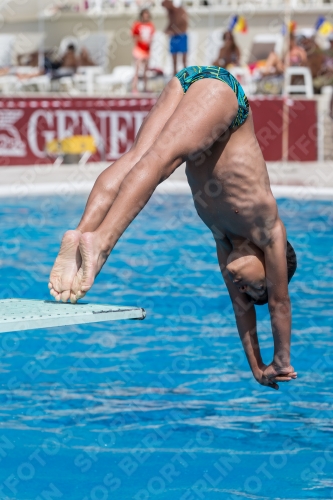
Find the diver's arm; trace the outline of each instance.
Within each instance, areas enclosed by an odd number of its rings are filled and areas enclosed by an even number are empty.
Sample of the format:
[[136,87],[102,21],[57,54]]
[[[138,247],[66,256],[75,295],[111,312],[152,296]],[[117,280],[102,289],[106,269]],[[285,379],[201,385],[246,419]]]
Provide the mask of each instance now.
[[241,293],[233,283],[226,269],[228,254],[230,253],[217,241],[217,253],[221,272],[227,287],[233,306],[238,332],[250,367],[255,378],[261,383],[262,372],[266,367],[262,361],[257,333],[257,326],[255,309],[249,297],[245,294]]
[[247,358],[254,377],[259,384],[270,387],[275,389],[279,389],[277,382],[287,382],[296,377],[297,375],[290,366],[286,369],[281,369],[273,364],[266,366],[263,362],[261,355],[257,331],[256,313],[255,308],[250,298],[246,294],[242,294],[233,283],[226,269],[228,253],[217,241],[217,251],[221,272],[229,292],[235,314],[236,322],[240,338]]
[[254,376],[258,381],[261,379],[263,371],[266,367],[263,362],[261,355],[257,331],[256,311],[254,305],[246,295],[239,293],[235,286],[231,285],[238,293],[235,294],[233,289],[229,286],[228,289],[234,310],[237,328],[249,365]]
[[271,323],[274,342],[274,352],[273,365],[287,372],[290,368],[291,317],[291,307],[288,289],[288,284],[286,254],[286,233],[282,222],[278,220],[270,235],[269,243],[263,248],[265,256],[266,276],[269,310],[271,318]]

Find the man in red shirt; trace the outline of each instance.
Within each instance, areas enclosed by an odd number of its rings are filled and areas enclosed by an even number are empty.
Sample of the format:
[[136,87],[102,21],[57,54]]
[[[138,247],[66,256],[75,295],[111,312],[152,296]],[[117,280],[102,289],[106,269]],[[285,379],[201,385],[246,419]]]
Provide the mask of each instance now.
[[150,47],[155,29],[154,25],[151,21],[150,13],[148,9],[143,9],[140,13],[139,20],[134,23],[132,27],[132,33],[135,43],[132,53],[135,61],[136,70],[132,85],[132,91],[137,93],[137,85],[140,68],[142,66],[144,83],[144,91],[146,91],[146,87],[147,79],[146,75],[150,53]]

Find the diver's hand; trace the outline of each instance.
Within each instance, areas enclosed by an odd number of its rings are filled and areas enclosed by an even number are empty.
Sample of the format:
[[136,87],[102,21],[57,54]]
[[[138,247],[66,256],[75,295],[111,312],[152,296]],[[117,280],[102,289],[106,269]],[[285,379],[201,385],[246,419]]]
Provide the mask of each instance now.
[[274,362],[267,366],[263,364],[258,371],[254,374],[255,378],[259,384],[278,390],[279,386],[277,382],[288,382],[292,380],[297,378],[297,374],[294,370],[292,366],[281,367],[276,365]]

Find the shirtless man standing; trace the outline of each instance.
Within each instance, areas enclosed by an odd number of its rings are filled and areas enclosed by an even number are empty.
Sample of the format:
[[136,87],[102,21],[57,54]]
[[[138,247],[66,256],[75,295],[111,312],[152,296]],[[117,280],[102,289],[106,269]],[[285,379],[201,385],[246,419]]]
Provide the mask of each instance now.
[[[238,329],[253,375],[259,383],[277,389],[277,383],[297,378],[290,362],[291,313],[288,284],[296,268],[296,257],[286,238],[286,230],[279,216],[276,202],[272,194],[265,162],[254,132],[251,112],[243,90],[235,79],[223,68],[211,67],[186,67],[171,80],[146,118],[131,149],[99,176],[91,192],[82,218],[76,230],[66,231],[50,277],[49,287],[51,295],[57,300],[76,302],[87,293],[121,235],[148,201],[158,184],[170,176],[175,169],[186,161],[186,172],[198,214],[212,232],[215,240],[220,268],[233,304]],[[272,363],[266,367],[262,361],[257,337],[255,305],[268,302],[274,342],[274,355]]]
[[178,54],[182,54],[182,59],[183,67],[185,68],[187,64],[188,40],[187,32],[188,26],[188,16],[186,10],[181,6],[177,7],[174,5],[172,0],[163,0],[162,5],[167,11],[169,20],[165,33],[170,36],[170,51],[173,61],[173,74],[176,75],[177,71],[177,62]]

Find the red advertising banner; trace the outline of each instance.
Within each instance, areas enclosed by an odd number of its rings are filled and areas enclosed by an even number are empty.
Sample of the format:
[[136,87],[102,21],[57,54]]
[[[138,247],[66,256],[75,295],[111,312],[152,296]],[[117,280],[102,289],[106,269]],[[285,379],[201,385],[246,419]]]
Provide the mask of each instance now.
[[[318,125],[317,104],[317,100],[287,98],[285,102],[288,115],[288,161],[316,161],[318,158]],[[250,99],[251,108],[252,110],[256,135],[266,161],[280,161],[282,157],[283,115],[283,108],[284,102],[282,98],[259,97]]]
[[287,100],[289,112],[289,134],[288,157],[289,161],[316,161],[318,158],[318,126],[317,101],[313,100]]
[[[90,159],[94,161],[102,160],[114,161],[130,148],[144,118],[157,99],[149,98],[119,98],[115,99],[99,98],[63,98],[47,97],[29,98],[0,98],[0,166],[41,164],[52,162],[46,153],[46,144],[54,139],[60,140],[73,135],[90,135],[94,137],[98,152]],[[317,114],[316,101],[289,99],[289,160],[294,161],[313,161],[317,159]],[[283,100],[278,98],[250,99],[258,140],[266,160],[277,161],[282,159],[282,114]]]

